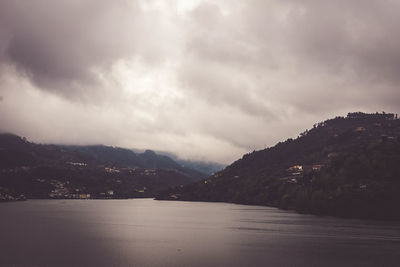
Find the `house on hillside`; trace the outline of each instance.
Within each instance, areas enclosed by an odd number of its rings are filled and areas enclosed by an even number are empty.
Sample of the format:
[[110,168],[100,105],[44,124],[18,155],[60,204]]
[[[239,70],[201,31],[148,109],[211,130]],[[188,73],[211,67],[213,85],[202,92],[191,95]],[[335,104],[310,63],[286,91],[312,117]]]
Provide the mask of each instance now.
[[120,170],[116,169],[117,168],[112,168],[106,167],[105,170],[107,173],[120,173]]
[[295,172],[303,171],[303,166],[301,165],[295,165],[293,166],[289,168],[288,167],[288,171]]
[[325,164],[313,164],[312,166],[312,170],[315,171],[320,171],[321,169],[321,168],[325,167]]

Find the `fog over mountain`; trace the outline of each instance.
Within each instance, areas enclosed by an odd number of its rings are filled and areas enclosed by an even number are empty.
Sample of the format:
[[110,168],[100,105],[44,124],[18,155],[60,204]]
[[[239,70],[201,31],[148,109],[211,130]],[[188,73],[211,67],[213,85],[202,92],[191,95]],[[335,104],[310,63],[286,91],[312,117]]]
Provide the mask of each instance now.
[[366,112],[385,111],[399,114],[400,92],[400,1],[354,0],[323,1],[307,0],[286,1],[270,0],[227,1],[175,0],[165,1],[111,0],[34,0],[26,1],[0,0],[0,132],[11,132],[36,142],[66,144],[99,144],[172,152],[181,158],[229,163],[249,151],[273,145],[284,138],[295,136],[317,121],[358,110]]

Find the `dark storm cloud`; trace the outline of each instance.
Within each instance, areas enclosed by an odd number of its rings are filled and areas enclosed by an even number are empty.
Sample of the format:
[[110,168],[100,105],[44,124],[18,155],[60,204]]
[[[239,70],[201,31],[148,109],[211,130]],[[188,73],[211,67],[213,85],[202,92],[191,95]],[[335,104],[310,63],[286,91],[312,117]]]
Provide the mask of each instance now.
[[224,69],[219,69],[218,66],[205,68],[197,64],[184,65],[181,72],[182,78],[182,87],[187,89],[188,91],[192,91],[199,97],[208,103],[208,104],[220,106],[226,105],[236,107],[242,111],[251,115],[265,117],[273,116],[269,111],[267,106],[257,96],[255,92],[252,92],[252,85],[246,84],[246,82],[229,75],[229,71]]
[[336,0],[252,0],[244,1],[160,0],[110,1],[104,0],[60,1],[40,0],[22,1],[0,0],[0,95],[4,97],[0,104],[0,130],[13,131],[43,142],[76,143],[99,143],[176,152],[186,157],[209,158],[227,163],[250,150],[272,145],[289,137],[294,137],[317,122],[352,111],[374,111],[399,112],[400,94],[400,2],[392,0]]
[[94,1],[90,0],[80,1],[48,1],[44,0],[22,1],[1,0],[0,5],[1,37],[0,42],[2,63],[13,64],[24,76],[28,77],[40,88],[58,93],[71,98],[78,98],[85,95],[90,88],[100,87],[98,79],[95,74],[95,70],[107,68],[114,60],[131,55],[135,47],[134,34],[135,26],[133,22],[139,11],[134,2],[114,1]]
[[400,22],[399,12],[400,8],[400,1],[381,1],[367,0],[365,1],[299,1],[290,13],[289,22],[293,27],[289,32],[289,41],[294,44],[294,52],[304,60],[313,60],[319,63],[320,67],[330,68],[334,71],[339,71],[349,67],[363,78],[374,78],[378,80],[397,83],[399,78],[400,54],[399,48],[400,42],[400,30],[398,26]]
[[[319,84],[320,88],[324,95],[317,99],[334,100],[325,102],[335,104],[331,107],[336,110],[339,105],[353,107],[379,103],[382,109],[386,108],[397,111],[398,105],[393,100],[400,101],[400,96],[398,87],[400,82],[400,27],[400,1],[380,1],[368,0],[364,1],[299,1],[291,10],[288,20],[288,24],[293,26],[288,30],[287,37],[288,43],[292,44],[289,51],[296,57],[303,70],[309,70],[308,74],[317,75],[330,75],[335,79],[342,78],[340,82],[334,85],[332,89],[323,88],[324,84]],[[333,83],[331,78],[325,83]]]
[[[398,88],[400,73],[400,18],[399,14],[400,3],[395,1],[248,1],[240,8],[227,15],[223,15],[219,6],[207,4],[199,5],[193,12],[191,18],[193,22],[190,30],[187,50],[199,67],[220,65],[222,74],[230,73],[231,77],[218,89],[219,93],[212,92],[209,96],[227,95],[237,91],[229,85],[237,75],[247,76],[248,80],[258,82],[260,76],[265,76],[265,83],[261,82],[256,85],[256,96],[264,95],[264,99],[268,99],[266,88],[274,87],[275,91],[281,91],[278,97],[281,103],[293,106],[301,112],[316,112],[328,109],[333,111],[341,108],[355,108],[372,101],[394,108],[393,99],[399,100]],[[251,109],[257,107],[257,103],[249,101],[244,87],[241,104]],[[283,89],[275,85],[274,73],[281,73],[278,78],[289,80]],[[181,73],[185,82],[197,74],[186,71]],[[199,87],[199,83],[193,82],[191,88]],[[212,80],[214,75],[209,75],[207,79]],[[204,93],[204,87],[198,89]],[[228,95],[225,100],[230,101]]]

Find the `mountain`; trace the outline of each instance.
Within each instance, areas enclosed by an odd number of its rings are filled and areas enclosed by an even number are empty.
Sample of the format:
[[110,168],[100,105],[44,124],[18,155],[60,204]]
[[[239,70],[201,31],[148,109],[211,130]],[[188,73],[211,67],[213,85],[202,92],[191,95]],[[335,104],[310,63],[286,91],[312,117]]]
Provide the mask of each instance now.
[[188,160],[176,159],[176,161],[185,167],[196,170],[202,173],[208,174],[208,176],[212,175],[217,172],[222,170],[226,165],[218,164],[220,163],[201,161],[196,161]]
[[161,151],[156,153],[160,154],[165,155],[172,159],[176,162],[182,166],[190,169],[195,170],[208,176],[212,175],[217,172],[222,170],[226,165],[220,164],[221,163],[212,162],[197,160],[186,160],[182,159],[171,153]]
[[218,201],[247,204],[274,206],[284,209],[291,209],[299,212],[333,216],[379,219],[400,219],[400,210],[397,205],[400,201],[400,121],[396,115],[384,113],[369,114],[357,112],[350,113],[345,117],[338,117],[316,124],[313,128],[302,133],[295,139],[289,139],[272,147],[247,154],[223,170],[208,178],[199,182],[166,190],[159,193],[155,199],[197,201]]
[[194,180],[199,180],[207,177],[207,174],[196,170],[192,168],[183,166],[166,155],[160,155],[151,150],[147,150],[142,153],[136,153],[132,150],[122,148],[99,145],[94,145],[92,146],[64,146],[64,148],[83,153],[92,157],[102,162],[107,162],[120,167],[135,167],[151,169],[164,169],[173,170],[191,178]]
[[169,187],[191,183],[207,176],[194,170],[182,166],[166,156],[158,155],[150,150],[138,155],[130,150],[116,147],[102,146],[77,146],[43,145],[29,142],[24,138],[10,134],[0,134],[0,200],[32,198],[114,198],[141,197],[153,197],[159,191]]

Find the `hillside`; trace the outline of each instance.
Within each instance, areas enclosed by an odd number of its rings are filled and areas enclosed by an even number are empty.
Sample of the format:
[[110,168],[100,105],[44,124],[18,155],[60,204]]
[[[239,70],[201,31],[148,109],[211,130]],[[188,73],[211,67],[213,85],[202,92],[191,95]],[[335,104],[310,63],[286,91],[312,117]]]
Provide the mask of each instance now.
[[314,125],[313,128],[300,134],[298,138],[279,143],[273,147],[247,154],[220,172],[200,182],[167,190],[158,194],[157,199],[197,201],[216,201],[273,206],[307,213],[348,217],[383,219],[400,219],[400,210],[397,205],[400,201],[400,121],[396,115],[383,113],[367,114],[358,112],[349,114],[345,117],[337,117]]
[[190,183],[205,177],[202,173],[182,166],[166,156],[158,155],[150,150],[138,155],[130,150],[121,148],[104,146],[74,146],[42,145],[29,142],[25,139],[11,134],[0,134],[0,200],[8,200],[30,198],[115,198],[142,197],[153,197],[158,192],[169,187]]
[[82,153],[102,162],[109,163],[119,167],[135,167],[151,169],[162,169],[173,170],[191,178],[194,180],[199,180],[207,177],[207,174],[196,170],[192,168],[184,166],[167,156],[158,154],[151,150],[147,150],[142,153],[136,153],[131,150],[123,148],[100,145],[95,145],[91,146],[64,146],[63,148]]
[[180,165],[190,169],[195,170],[201,173],[208,174],[205,176],[209,176],[222,170],[226,165],[221,164],[219,163],[201,160],[188,160],[182,159],[171,153],[161,151],[157,151],[158,154],[165,155],[172,159]]

